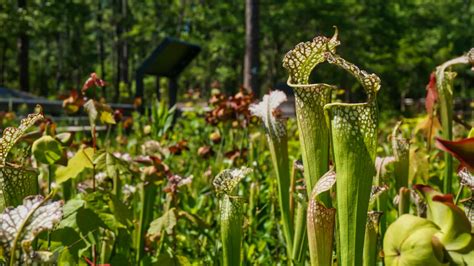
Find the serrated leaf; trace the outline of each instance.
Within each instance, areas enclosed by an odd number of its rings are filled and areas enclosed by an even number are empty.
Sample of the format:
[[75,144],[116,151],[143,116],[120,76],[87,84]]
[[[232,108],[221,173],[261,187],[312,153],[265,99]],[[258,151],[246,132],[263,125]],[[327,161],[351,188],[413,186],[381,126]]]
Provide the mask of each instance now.
[[162,215],[162,216],[151,222],[150,226],[147,233],[147,237],[152,241],[154,241],[160,238],[162,234],[165,230],[167,234],[172,234],[174,226],[175,226],[177,221],[176,217],[175,208],[171,208]]
[[88,168],[91,169],[93,168],[92,160],[94,153],[94,149],[89,147],[84,149],[79,149],[77,153],[69,160],[66,167],[62,166],[58,166],[58,167],[55,173],[56,182],[59,184],[76,177],[84,170]]
[[55,225],[59,223],[62,217],[62,211],[63,201],[49,202],[41,195],[26,197],[21,205],[16,208],[7,208],[0,216],[0,241],[8,252],[15,252],[20,243],[25,254],[30,252],[32,242],[38,234],[44,231],[52,229]]

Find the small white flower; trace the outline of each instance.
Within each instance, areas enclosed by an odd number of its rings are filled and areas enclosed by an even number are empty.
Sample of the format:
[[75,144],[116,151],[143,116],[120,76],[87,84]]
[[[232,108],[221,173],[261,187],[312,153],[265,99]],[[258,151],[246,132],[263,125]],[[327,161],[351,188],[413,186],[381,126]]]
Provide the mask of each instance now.
[[177,187],[180,187],[191,183],[193,178],[193,175],[190,176],[186,178],[183,178],[179,181],[177,185],[179,186]]
[[108,175],[104,172],[98,172],[95,176],[96,181],[99,183],[105,182],[104,181],[107,176]]
[[126,198],[130,197],[132,195],[136,192],[137,188],[135,186],[127,184],[125,184],[122,188],[122,192],[125,197]]

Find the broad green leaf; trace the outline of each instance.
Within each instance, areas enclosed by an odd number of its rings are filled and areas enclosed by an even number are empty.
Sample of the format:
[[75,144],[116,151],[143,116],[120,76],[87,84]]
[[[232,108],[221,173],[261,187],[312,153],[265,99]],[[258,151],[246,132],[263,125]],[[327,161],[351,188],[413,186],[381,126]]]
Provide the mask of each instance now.
[[52,165],[60,160],[63,155],[63,149],[59,141],[50,136],[45,135],[35,141],[32,146],[32,152],[38,162],[43,163],[48,165]]
[[126,173],[131,173],[126,162],[116,157],[112,154],[105,151],[96,153],[95,157],[93,161],[98,171],[104,171],[108,177],[113,178],[119,177]]
[[57,224],[59,223],[62,217],[62,201],[51,202],[47,202],[48,198],[45,199],[43,196],[38,195],[36,196],[31,196],[24,199],[23,204],[15,208],[7,208],[0,216],[0,241],[8,253],[13,254],[12,258],[14,259],[14,253],[21,245],[22,250],[28,255],[31,251],[31,245],[36,236],[43,231],[50,230]]
[[56,182],[59,184],[76,177],[84,170],[88,168],[91,169],[93,168],[92,160],[94,153],[94,149],[89,147],[84,149],[79,149],[77,153],[69,160],[66,167],[62,166],[58,166],[58,167],[55,173]]
[[439,230],[438,226],[429,220],[408,214],[404,214],[388,227],[383,242],[385,264],[388,266],[394,266],[431,265],[429,266],[444,265],[437,257],[437,255],[442,257],[434,247],[432,241],[433,237]]
[[151,223],[147,233],[147,237],[152,241],[156,241],[156,240],[160,239],[163,232],[166,231],[167,234],[172,234],[172,233],[177,221],[176,216],[176,212],[175,208],[172,208],[167,211],[160,217],[155,220]]
[[443,246],[452,258],[458,260],[454,263],[458,263],[463,260],[463,256],[471,256],[470,252],[474,252],[474,240],[471,234],[471,224],[469,220],[461,209],[453,203],[452,195],[448,194],[444,195],[427,186],[417,185],[414,187],[422,193],[427,203],[428,209],[428,218],[436,224],[441,229],[434,235]]
[[183,266],[190,266],[191,264],[187,258],[183,256],[175,256],[171,257],[169,254],[165,253],[161,254],[160,254],[157,259],[157,262],[152,265],[157,266]]
[[103,111],[100,113],[100,117],[99,119],[102,123],[107,124],[116,124],[115,120],[112,113],[108,111]]

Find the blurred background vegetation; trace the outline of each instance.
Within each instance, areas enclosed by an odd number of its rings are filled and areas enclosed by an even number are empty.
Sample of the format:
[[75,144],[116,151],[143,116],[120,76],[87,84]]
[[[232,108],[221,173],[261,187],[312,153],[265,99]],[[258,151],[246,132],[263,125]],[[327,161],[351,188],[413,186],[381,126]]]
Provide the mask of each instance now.
[[[178,80],[182,93],[188,89],[200,90],[203,96],[208,96],[213,86],[229,93],[236,92],[243,83],[246,32],[245,17],[246,0],[216,0],[0,0],[0,86],[27,91],[52,98],[81,87],[88,74],[94,72],[109,83],[105,96],[109,100],[130,102],[134,93],[134,71],[165,36],[171,36],[200,45],[203,51]],[[262,94],[286,82],[287,74],[281,66],[282,56],[298,42],[311,40],[316,35],[332,36],[334,24],[338,27],[342,44],[338,53],[363,68],[378,74],[382,80],[381,102],[385,109],[399,110],[401,97],[423,98],[430,74],[436,66],[449,59],[467,52],[474,43],[474,3],[469,0],[440,1],[436,0],[414,1],[327,1],[305,0],[291,1],[275,0],[247,1],[255,4],[257,16],[252,25],[258,34],[257,66],[255,73],[258,78],[258,93]],[[356,99],[355,82],[342,73],[333,73],[329,67],[318,73],[315,78],[333,81],[344,89],[346,99]],[[456,96],[473,98],[473,73],[463,68],[459,73]],[[151,95],[156,87],[154,78],[145,79],[146,94]],[[164,86],[167,80],[161,80]]]

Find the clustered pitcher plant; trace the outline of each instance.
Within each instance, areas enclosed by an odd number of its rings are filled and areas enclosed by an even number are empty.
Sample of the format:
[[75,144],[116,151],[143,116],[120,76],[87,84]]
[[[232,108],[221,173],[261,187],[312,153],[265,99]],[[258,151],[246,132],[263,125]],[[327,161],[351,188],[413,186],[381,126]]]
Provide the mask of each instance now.
[[[299,133],[304,170],[305,185],[308,199],[307,213],[297,214],[293,221],[286,221],[285,206],[282,206],[283,219],[284,223],[294,223],[294,233],[293,244],[287,236],[287,247],[293,245],[292,262],[297,263],[302,261],[298,254],[304,254],[306,233],[307,233],[311,260],[311,265],[331,265],[332,261],[334,227],[338,229],[338,265],[361,265],[362,261],[367,215],[373,178],[375,174],[375,162],[377,127],[377,109],[376,96],[380,86],[380,79],[374,74],[369,74],[336,54],[336,47],[340,44],[336,31],[332,38],[318,36],[311,41],[299,44],[284,57],[283,65],[289,72],[288,85],[294,89],[296,108],[296,115]],[[367,95],[367,102],[359,103],[331,103],[332,93],[338,86],[322,83],[310,84],[310,75],[317,65],[324,62],[335,65],[353,75],[361,84]],[[268,118],[253,111],[262,118],[269,133],[273,127],[267,125],[272,113],[268,112]],[[333,205],[331,197],[331,187],[336,183],[336,201]],[[270,150],[275,151],[275,138],[269,137]],[[280,191],[280,197],[289,197],[286,192]],[[281,166],[275,164],[277,173],[281,172]],[[298,215],[304,215],[307,219],[298,219]],[[281,199],[280,204],[285,203],[289,199]],[[281,185],[282,174],[277,174]],[[335,169],[329,167],[332,160]],[[331,160],[330,153],[335,157]],[[335,216],[337,212],[337,227]]]

